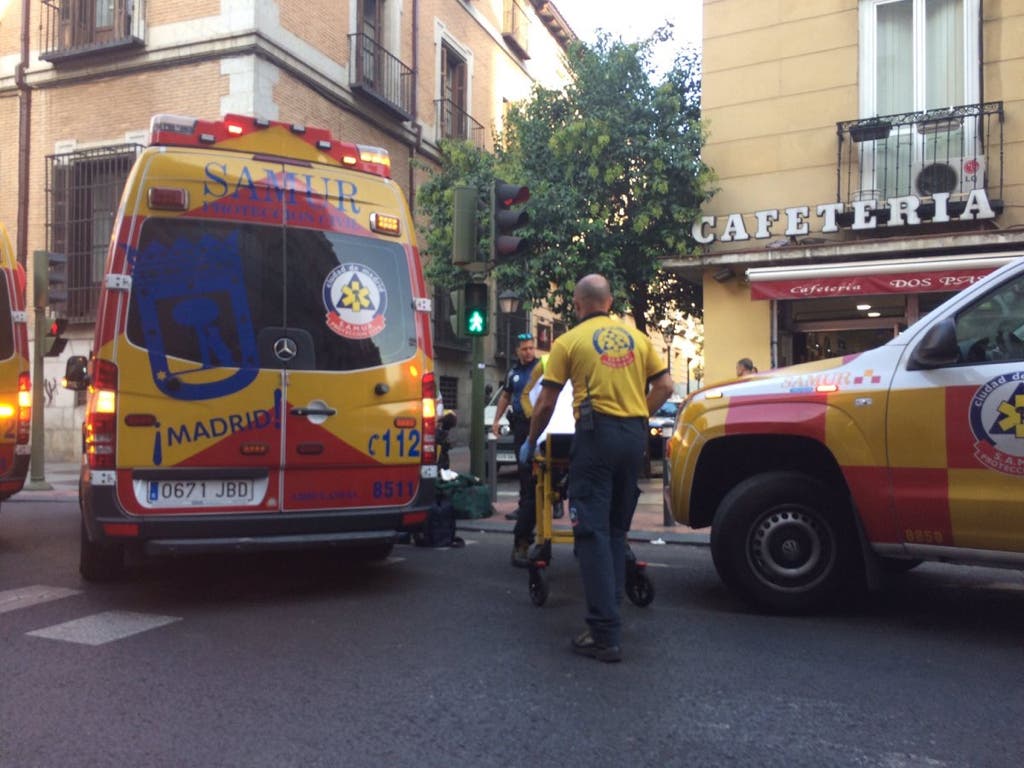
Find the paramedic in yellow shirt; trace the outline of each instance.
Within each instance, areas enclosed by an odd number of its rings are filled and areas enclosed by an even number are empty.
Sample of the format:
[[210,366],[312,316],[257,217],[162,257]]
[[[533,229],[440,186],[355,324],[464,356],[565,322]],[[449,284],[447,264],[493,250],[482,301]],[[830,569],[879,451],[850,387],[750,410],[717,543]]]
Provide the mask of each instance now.
[[586,621],[589,628],[572,640],[573,652],[607,662],[621,661],[621,622],[619,603],[625,587],[626,540],[639,494],[638,479],[642,467],[649,418],[673,393],[673,383],[665,362],[647,336],[609,313],[614,299],[607,278],[595,273],[578,280],[572,302],[578,324],[554,341],[544,372],[542,387],[531,419],[529,435],[519,454],[520,463],[530,463],[538,438],[550,420],[559,393],[567,381],[572,382],[576,425],[570,456],[568,482],[569,512],[587,606]]

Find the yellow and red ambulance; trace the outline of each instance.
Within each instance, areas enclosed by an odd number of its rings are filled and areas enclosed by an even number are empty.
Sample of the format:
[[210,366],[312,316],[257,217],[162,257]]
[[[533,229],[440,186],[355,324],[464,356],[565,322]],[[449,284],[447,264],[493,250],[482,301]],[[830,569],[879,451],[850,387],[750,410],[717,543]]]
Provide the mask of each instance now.
[[696,528],[711,527],[711,552],[718,574],[728,586],[759,609],[788,612],[811,610],[828,604],[846,584],[877,581],[883,571],[907,570],[925,559],[1024,568],[1024,309],[1024,259],[1017,259],[963,291],[882,347],[856,355],[770,371],[698,391],[682,407],[670,439],[666,502],[676,520]]
[[16,262],[15,252],[5,227],[0,223],[0,500],[8,498],[22,489],[28,470],[30,458],[31,394],[27,335],[26,290],[25,270]]
[[127,181],[115,222],[100,295],[92,356],[68,361],[68,387],[88,390],[81,489],[81,571],[86,579],[112,579],[124,571],[126,549],[155,554],[333,546],[363,557],[386,558],[398,532],[420,528],[434,499],[436,402],[428,299],[408,205],[390,174],[390,160],[384,149],[341,142],[325,130],[235,115],[212,121],[159,114],[152,119],[150,145],[139,157]]

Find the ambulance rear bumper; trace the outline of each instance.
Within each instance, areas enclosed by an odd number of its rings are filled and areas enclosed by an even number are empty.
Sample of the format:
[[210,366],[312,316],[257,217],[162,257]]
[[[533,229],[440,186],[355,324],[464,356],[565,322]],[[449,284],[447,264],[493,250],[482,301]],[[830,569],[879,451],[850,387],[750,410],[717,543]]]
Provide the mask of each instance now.
[[81,498],[83,519],[90,541],[117,543],[140,547],[148,554],[243,552],[324,548],[352,546],[366,543],[394,541],[399,533],[418,531],[423,527],[430,504],[423,493],[409,505],[401,507],[369,508],[300,512],[206,514],[184,513],[139,516],[124,513],[118,506],[113,487],[86,486]]

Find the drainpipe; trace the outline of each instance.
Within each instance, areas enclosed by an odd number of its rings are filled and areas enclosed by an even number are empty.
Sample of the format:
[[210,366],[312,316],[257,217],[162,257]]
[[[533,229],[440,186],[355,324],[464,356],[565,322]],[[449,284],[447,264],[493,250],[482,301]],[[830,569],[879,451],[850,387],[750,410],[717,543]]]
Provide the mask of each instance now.
[[29,204],[29,174],[30,148],[31,90],[26,81],[26,77],[29,61],[29,23],[31,0],[22,0],[20,61],[15,70],[15,80],[19,93],[19,137],[16,257],[18,262],[27,270],[28,216]]
[[415,212],[415,194],[413,161],[415,157],[421,141],[421,132],[418,122],[418,112],[417,108],[418,90],[417,86],[420,74],[418,67],[418,41],[419,21],[418,17],[419,5],[418,0],[412,0],[412,60],[411,64],[413,72],[412,91],[412,113],[411,120],[416,140],[410,145],[409,152],[408,187],[409,191],[408,200],[411,211]]

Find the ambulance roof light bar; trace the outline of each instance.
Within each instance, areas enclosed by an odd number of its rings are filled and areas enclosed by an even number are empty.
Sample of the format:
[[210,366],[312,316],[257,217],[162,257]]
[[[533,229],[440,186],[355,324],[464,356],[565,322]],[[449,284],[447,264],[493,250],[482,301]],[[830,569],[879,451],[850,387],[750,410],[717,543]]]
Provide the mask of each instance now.
[[334,138],[328,130],[229,113],[219,120],[205,120],[179,115],[159,114],[151,117],[150,144],[156,146],[203,146],[222,145],[225,150],[254,151],[251,143],[237,144],[252,135],[273,128],[282,128],[291,135],[299,137],[336,163],[364,172],[390,178],[390,157],[387,149],[339,141]]

